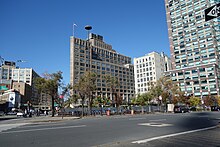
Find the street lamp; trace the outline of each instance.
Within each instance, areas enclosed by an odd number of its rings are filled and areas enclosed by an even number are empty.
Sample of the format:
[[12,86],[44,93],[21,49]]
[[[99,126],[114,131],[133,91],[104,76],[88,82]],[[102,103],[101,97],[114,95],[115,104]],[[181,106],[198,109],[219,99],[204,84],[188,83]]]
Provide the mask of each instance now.
[[91,63],[92,65],[92,49],[90,49],[89,44],[89,34],[91,29],[92,31],[92,26],[88,25],[85,26],[85,31],[86,29],[88,33],[88,37],[86,47],[88,47],[88,49],[90,52],[90,63],[89,70],[91,70],[91,65],[92,67]]
[[92,31],[92,26],[88,25],[86,25],[85,27],[85,31],[86,29],[88,33],[88,41],[89,39],[89,34],[91,29]]
[[159,98],[160,108],[159,107],[160,111],[161,112],[162,99],[162,96],[160,94]]

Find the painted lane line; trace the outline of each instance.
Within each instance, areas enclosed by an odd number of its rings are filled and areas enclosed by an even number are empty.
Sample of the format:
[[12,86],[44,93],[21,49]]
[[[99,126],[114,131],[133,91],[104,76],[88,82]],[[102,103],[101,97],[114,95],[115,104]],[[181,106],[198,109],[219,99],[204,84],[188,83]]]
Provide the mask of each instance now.
[[0,132],[0,134],[4,134],[15,133],[20,133],[27,132],[38,131],[53,130],[60,129],[64,129],[75,128],[86,127],[86,125],[79,125],[77,126],[73,126],[59,127],[48,128],[34,129],[26,130],[12,131],[4,132]]
[[148,142],[161,139],[171,137],[182,135],[191,133],[203,131],[213,129],[218,127],[216,126],[212,126],[214,127],[210,127],[201,129],[194,130],[183,132],[171,134],[162,136],[155,137],[147,139],[145,139],[137,141],[134,141],[131,143],[136,144],[147,143]]
[[147,118],[129,118],[129,120],[142,120]]
[[149,120],[150,122],[153,121],[166,121],[166,119],[160,119],[156,120]]
[[[34,124],[30,123],[30,125],[21,126],[18,128],[23,128],[21,129],[28,128],[35,128],[39,127],[48,126],[48,123],[38,124]],[[66,125],[66,123],[62,123],[56,124],[50,123],[50,126],[57,126],[62,125]]]
[[159,127],[161,127],[174,126],[171,124],[157,123],[141,123],[137,125],[146,126]]

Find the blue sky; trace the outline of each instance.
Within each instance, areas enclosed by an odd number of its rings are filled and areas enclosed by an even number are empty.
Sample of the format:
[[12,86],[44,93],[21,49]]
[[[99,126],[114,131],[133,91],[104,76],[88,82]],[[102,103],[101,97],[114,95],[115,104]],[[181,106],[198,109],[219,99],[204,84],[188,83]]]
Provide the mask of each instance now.
[[14,61],[19,60],[26,60],[27,62],[17,64],[23,68],[32,68],[40,75],[45,72],[51,73],[62,70],[65,84],[69,83],[69,77],[70,70],[69,66],[70,38],[72,34],[72,24],[76,22],[77,26],[75,28],[75,36],[79,38],[85,39],[87,35],[84,26],[90,24],[93,28],[92,33],[103,35],[105,43],[111,44],[116,51],[120,53],[133,58],[142,56],[153,51],[161,52],[162,51],[169,56],[170,56],[166,19],[164,0],[0,0],[0,55],[6,60]]

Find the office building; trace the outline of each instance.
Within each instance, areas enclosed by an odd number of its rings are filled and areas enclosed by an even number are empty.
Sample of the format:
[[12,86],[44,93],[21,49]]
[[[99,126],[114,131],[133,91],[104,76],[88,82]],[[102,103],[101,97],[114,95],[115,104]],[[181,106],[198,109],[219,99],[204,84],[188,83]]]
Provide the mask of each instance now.
[[[15,87],[17,91],[18,89],[19,91],[19,87],[18,86],[22,87],[24,86],[26,85],[25,84],[22,86],[18,84],[19,83],[24,83],[29,84],[27,85],[31,86],[31,93],[32,91],[31,97],[28,98],[29,102],[30,100],[32,104],[36,105],[38,104],[40,100],[39,99],[39,95],[35,87],[34,83],[34,79],[40,76],[31,68],[14,68],[16,69],[12,69],[12,77],[13,83],[17,83],[17,84],[14,85],[14,89]],[[20,91],[24,91],[25,91],[24,89],[29,89],[28,86],[26,88],[24,87],[23,90],[20,89]]]
[[32,89],[30,85],[26,83],[22,82],[13,82],[12,87],[13,90],[15,90],[20,93],[21,104],[26,104],[28,100],[29,102],[30,100],[30,99],[32,96]]
[[163,77],[165,72],[170,70],[171,68],[171,63],[169,57],[167,56],[163,53],[152,52],[148,54],[147,54],[144,56],[136,58],[134,58],[134,67],[135,85],[135,94],[142,94],[148,92],[152,84],[156,84],[156,81]]
[[120,86],[115,91],[120,94],[124,101],[129,102],[134,94],[134,73],[133,75],[134,70],[133,66],[131,62],[131,58],[121,54],[117,53],[112,47],[112,46],[104,42],[102,36],[94,34],[90,34],[88,40],[85,40],[73,37],[70,38],[70,83],[74,85],[85,72],[89,70],[99,75],[96,82],[97,90],[94,95],[99,95],[110,98],[114,104],[114,99],[110,88],[106,84],[104,76],[106,75],[110,75],[117,78],[120,82]]
[[216,4],[220,0],[165,0],[165,5],[170,45],[171,56],[172,70],[166,74],[170,75],[173,81],[175,81],[185,93],[187,95],[193,94],[194,96],[201,97],[209,95],[219,95],[220,78],[219,61],[219,48],[220,34],[219,19],[215,19],[205,22],[204,14],[204,10],[209,7]]
[[15,69],[16,67],[15,62],[8,61],[4,61],[2,65],[0,67],[0,83],[6,83],[4,82],[8,83],[8,81],[10,81],[12,77],[12,69]]

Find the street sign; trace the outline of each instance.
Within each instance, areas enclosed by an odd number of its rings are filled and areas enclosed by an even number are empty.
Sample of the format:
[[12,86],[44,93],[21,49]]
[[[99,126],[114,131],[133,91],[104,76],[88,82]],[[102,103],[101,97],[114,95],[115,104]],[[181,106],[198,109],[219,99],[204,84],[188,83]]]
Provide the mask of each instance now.
[[214,5],[206,9],[205,10],[205,21],[208,21],[212,19],[216,18],[220,16],[220,3],[215,5]]

